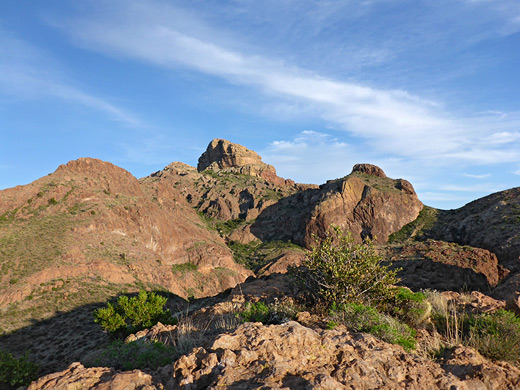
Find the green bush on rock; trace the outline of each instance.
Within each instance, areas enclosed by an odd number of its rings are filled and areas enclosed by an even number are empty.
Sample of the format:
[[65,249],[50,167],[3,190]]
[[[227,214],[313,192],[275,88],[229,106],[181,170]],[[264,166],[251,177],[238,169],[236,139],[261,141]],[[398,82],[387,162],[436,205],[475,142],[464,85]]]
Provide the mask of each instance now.
[[119,297],[117,303],[114,305],[109,302],[105,308],[97,309],[94,313],[95,322],[99,323],[102,328],[111,335],[124,337],[131,333],[154,325],[158,322],[168,323],[172,323],[172,319],[169,311],[164,309],[167,298],[158,295],[152,292],[148,293],[142,289],[137,296],[130,298],[124,295]]
[[398,270],[389,270],[388,266],[382,265],[382,259],[376,252],[372,243],[369,239],[362,244],[356,244],[350,233],[345,233],[338,227],[333,226],[325,238],[319,240],[303,262],[302,267],[292,269],[292,273],[314,300],[329,307],[333,304],[340,305],[347,303],[369,304],[378,306],[394,297],[397,291],[394,286],[398,281],[396,274]]

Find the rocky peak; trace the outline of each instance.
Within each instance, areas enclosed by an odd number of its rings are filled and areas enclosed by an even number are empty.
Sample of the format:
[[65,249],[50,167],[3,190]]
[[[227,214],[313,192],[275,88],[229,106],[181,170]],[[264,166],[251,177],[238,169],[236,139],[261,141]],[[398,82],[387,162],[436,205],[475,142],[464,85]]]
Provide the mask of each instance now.
[[278,186],[291,185],[296,184],[291,180],[286,180],[277,176],[275,168],[271,165],[264,163],[259,155],[255,152],[241,145],[222,139],[213,139],[210,143],[205,151],[198,160],[197,170],[201,172],[207,169],[215,171],[222,171],[253,176],[261,177],[267,181],[273,183]]
[[361,163],[363,164],[358,164],[354,165],[352,172],[352,173],[357,172],[363,173],[368,175],[382,177],[382,178],[386,178],[387,177],[383,170],[377,166],[376,165]]
[[223,139],[215,139],[211,141],[206,150],[201,156],[198,161],[197,169],[200,172],[206,169],[220,170],[227,168],[236,168],[254,164],[266,164],[261,161],[261,157],[255,152],[250,150],[243,146]]

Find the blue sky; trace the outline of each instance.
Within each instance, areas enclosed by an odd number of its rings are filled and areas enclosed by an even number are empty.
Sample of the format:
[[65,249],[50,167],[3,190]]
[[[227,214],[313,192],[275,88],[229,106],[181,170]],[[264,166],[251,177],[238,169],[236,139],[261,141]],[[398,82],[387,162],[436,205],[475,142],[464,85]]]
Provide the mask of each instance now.
[[141,178],[176,160],[194,165],[212,138],[224,138],[255,150],[284,177],[317,184],[349,174],[354,163],[365,162],[380,165],[390,177],[409,179],[425,204],[441,208],[455,208],[490,193],[520,185],[520,2],[516,0],[330,0],[138,1],[130,0],[54,1],[2,0],[0,7],[0,189],[28,183],[55,170],[59,165],[80,157],[96,157],[119,165]]

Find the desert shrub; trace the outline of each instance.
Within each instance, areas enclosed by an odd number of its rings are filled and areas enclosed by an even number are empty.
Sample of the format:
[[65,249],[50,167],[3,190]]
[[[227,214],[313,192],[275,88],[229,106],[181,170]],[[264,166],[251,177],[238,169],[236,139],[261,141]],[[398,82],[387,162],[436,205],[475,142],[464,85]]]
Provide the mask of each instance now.
[[167,299],[152,292],[151,293],[141,290],[138,295],[130,298],[124,295],[120,296],[114,306],[109,301],[106,307],[98,309],[94,312],[95,322],[99,323],[102,328],[111,335],[124,337],[131,333],[154,325],[158,322],[168,323],[172,323],[172,318],[168,310],[163,309]]
[[494,360],[499,360],[516,361],[520,359],[520,318],[513,313],[504,309],[500,309],[494,313],[476,315],[468,320],[469,328],[468,343],[483,355]]
[[388,312],[393,316],[398,318],[407,324],[415,328],[423,326],[430,321],[430,319],[432,308],[431,304],[426,299],[426,294],[419,292],[415,293],[405,288],[399,288],[397,293],[394,298],[392,303],[388,307]]
[[407,325],[392,317],[378,312],[376,308],[360,304],[352,303],[338,305],[332,305],[329,313],[330,323],[336,324],[340,323],[345,325],[350,331],[370,333],[387,342],[400,345],[408,351],[415,348],[416,344],[415,335],[415,331]]
[[97,366],[112,367],[119,370],[146,369],[144,368],[154,369],[158,367],[164,366],[172,362],[176,357],[176,351],[174,347],[165,345],[159,342],[138,340],[133,342],[125,343],[121,340],[115,340],[105,348],[105,349],[94,362],[93,366]]
[[250,302],[246,303],[244,310],[238,313],[238,315],[242,322],[261,322],[264,324],[281,324],[295,319],[300,309],[300,307],[291,302],[281,302],[275,299],[275,303],[269,304],[260,301],[255,303]]
[[28,353],[19,358],[16,358],[10,353],[6,351],[0,350],[0,388],[15,389],[21,386],[28,386],[33,380],[37,379],[38,367],[36,364],[29,360]]
[[345,233],[338,227],[333,227],[324,239],[318,239],[318,243],[306,257],[301,267],[291,270],[292,273],[308,293],[314,301],[321,303],[328,307],[333,304],[340,305],[351,302],[362,304],[379,305],[393,298],[396,293],[395,285],[398,281],[396,274],[399,270],[389,270],[387,265],[382,265],[382,258],[377,254],[371,241],[367,240],[362,244],[355,243],[350,233]]
[[260,301],[255,303],[250,302],[246,303],[243,311],[239,313],[239,315],[243,322],[261,322],[265,324],[269,322],[271,315],[269,306],[265,303]]

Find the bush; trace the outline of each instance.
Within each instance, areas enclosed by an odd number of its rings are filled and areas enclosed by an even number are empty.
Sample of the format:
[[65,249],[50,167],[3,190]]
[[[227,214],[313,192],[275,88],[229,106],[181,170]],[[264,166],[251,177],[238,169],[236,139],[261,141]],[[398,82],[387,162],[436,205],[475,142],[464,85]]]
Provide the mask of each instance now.
[[122,337],[137,331],[154,325],[158,322],[168,323],[172,323],[172,319],[169,311],[163,308],[167,300],[166,298],[158,295],[141,290],[137,296],[130,298],[124,295],[119,297],[116,305],[112,305],[109,301],[107,307],[98,309],[94,312],[95,322],[99,323],[102,328],[111,335]]
[[398,318],[407,324],[415,328],[423,326],[430,321],[431,311],[432,313],[432,306],[426,299],[426,294],[419,292],[415,293],[405,288],[399,288],[397,293],[394,298],[393,303],[389,306],[388,311],[391,315]]
[[468,320],[469,326],[469,345],[477,349],[483,355],[494,360],[499,360],[516,361],[520,359],[520,319],[513,312],[501,309],[492,314],[481,314],[473,317]]
[[408,351],[415,348],[416,344],[415,335],[415,331],[405,324],[390,316],[378,312],[376,308],[359,304],[351,303],[338,306],[332,305],[329,316],[331,320],[328,322],[335,324],[339,323],[344,324],[350,331],[370,333],[387,342],[400,345]]
[[327,308],[334,303],[340,305],[350,302],[377,306],[393,298],[396,293],[395,285],[398,281],[396,274],[399,270],[389,270],[388,266],[382,265],[382,259],[376,252],[372,243],[369,239],[362,244],[355,244],[350,233],[344,234],[340,227],[333,227],[325,238],[318,241],[318,243],[306,257],[301,267],[292,270],[293,273],[313,299],[324,304]]
[[27,386],[34,380],[37,378],[38,368],[36,364],[29,360],[28,353],[18,359],[14,357],[8,352],[0,350],[0,387],[3,388],[15,389],[21,386]]
[[273,304],[267,304],[261,301],[254,303],[248,302],[245,306],[244,310],[238,314],[238,315],[242,322],[261,322],[264,324],[281,324],[295,319],[300,308],[291,302],[280,302],[276,299]]
[[108,345],[98,358],[95,360],[94,365],[99,366],[112,367],[118,370],[124,370],[145,369],[145,368],[154,369],[164,366],[172,362],[176,357],[176,351],[174,347],[164,345],[162,343],[153,341],[147,342],[140,340],[134,341],[129,343],[125,343],[121,340],[116,340]]

